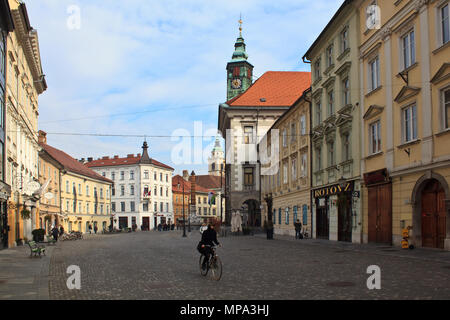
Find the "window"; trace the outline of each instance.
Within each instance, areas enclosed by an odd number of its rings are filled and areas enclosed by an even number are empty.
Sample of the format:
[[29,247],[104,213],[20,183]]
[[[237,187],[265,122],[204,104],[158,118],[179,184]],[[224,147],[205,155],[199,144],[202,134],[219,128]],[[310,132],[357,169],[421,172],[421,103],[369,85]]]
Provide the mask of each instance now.
[[245,168],[244,171],[244,185],[249,186],[253,186],[254,182],[253,175],[253,168]]
[[450,128],[450,88],[446,88],[442,93],[443,95],[443,99],[444,117],[444,128],[446,129]]
[[121,212],[125,212],[126,208],[125,206],[125,202],[121,202]]
[[278,215],[278,221],[281,226],[282,223],[282,217],[281,219],[282,210],[283,209],[279,208]]
[[102,176],[105,177],[106,177],[106,172],[102,172]]
[[[130,195],[134,196],[135,194],[135,189],[134,185],[131,185],[130,188]],[[148,191],[148,186],[147,188],[147,193]]]
[[318,100],[316,102],[316,125],[320,125],[320,124],[322,121],[322,107],[321,102],[322,101]]
[[440,9],[441,14],[441,18],[442,44],[445,44],[450,41],[450,32],[449,13],[449,5],[447,4]]
[[404,69],[408,68],[409,67],[415,63],[415,38],[414,31],[411,31],[402,37],[403,60],[403,65]]
[[163,212],[163,204],[161,201],[160,206],[160,212]]
[[289,208],[286,208],[285,211],[285,224],[288,225],[289,225]]
[[104,206],[102,203],[100,206],[100,214],[103,214],[104,212]]
[[133,202],[130,202],[130,208],[131,212],[135,212],[135,202],[131,201]]
[[304,115],[302,115],[300,119],[300,127],[301,135],[306,135],[306,116]]
[[164,174],[160,173],[160,181],[163,181],[163,175]]
[[297,178],[297,159],[295,158],[293,158],[291,162],[291,169],[292,177],[292,181],[295,181]]
[[158,173],[154,172],[154,179],[156,182],[157,178],[157,174]]
[[307,175],[307,154],[303,154],[302,156],[301,169],[301,175],[302,177],[306,177]]
[[160,187],[160,195],[162,198],[163,194],[163,189],[164,188]]
[[66,181],[66,193],[69,193],[69,181]]
[[157,202],[155,202],[154,205],[154,212],[157,212]]
[[166,197],[169,197],[169,190],[170,189],[166,188]]
[[369,81],[369,85],[370,91],[372,91],[376,89],[380,86],[380,81],[379,62],[379,57],[377,57],[369,63],[369,74],[370,78]]
[[[145,170],[144,173],[144,179],[149,179],[149,171]],[[156,181],[156,177],[155,175],[155,179]]]
[[321,64],[321,60],[320,59],[316,61],[314,66],[315,78],[316,81],[321,78],[321,72],[320,68]]
[[349,30],[347,26],[341,33],[341,51],[342,53],[348,49],[349,47]]
[[100,199],[103,199],[103,188],[100,188]]
[[[148,212],[149,211],[149,207],[148,203],[143,203],[143,210],[144,212]],[[156,209],[155,210],[156,212]]]
[[66,211],[70,212],[68,211],[70,211],[69,206],[69,201],[66,201]]
[[334,114],[334,93],[333,91],[329,91],[328,94],[328,115],[331,116]]
[[380,121],[376,121],[376,122],[371,124],[369,128],[370,146],[370,154],[374,154],[380,152],[381,152],[381,136],[380,125]]
[[333,64],[333,47],[332,45],[328,47],[326,51],[327,61],[327,67],[331,67]]
[[288,183],[288,163],[284,163],[283,166],[283,183],[286,184]]
[[298,208],[299,207],[295,206],[293,208],[293,219],[294,223],[297,222],[298,216]]
[[328,145],[328,166],[330,167],[335,165],[335,157],[334,142],[329,142]]
[[169,203],[166,203],[166,212],[169,212]]
[[115,213],[116,211],[116,203],[114,202],[112,202],[111,205],[112,212]]
[[89,196],[89,187],[90,186],[86,185],[86,196]]
[[304,204],[302,208],[303,214],[303,226],[308,225],[308,207],[305,203],[305,206]]
[[115,196],[115,189],[116,188],[112,187],[111,192],[112,196]]
[[134,171],[130,171],[130,180],[134,180]]
[[316,166],[318,171],[321,170],[322,170],[322,151],[320,147],[316,149],[316,156],[317,154],[316,158],[317,164]]
[[403,138],[403,142],[406,143],[414,140],[417,139],[417,124],[416,105],[413,105],[402,109],[402,122]]
[[350,140],[348,132],[347,134],[342,135],[342,144],[343,148],[342,157],[342,161],[345,161],[350,160]]
[[351,103],[350,100],[350,85],[349,80],[347,77],[344,81],[343,79],[342,85],[343,93],[342,91],[343,97],[343,105],[345,106]]
[[154,196],[157,196],[157,188],[155,185],[154,192]]
[[168,175],[166,173],[166,182],[170,181],[168,179]]
[[253,127],[251,126],[245,126],[244,129],[244,144],[253,144]]
[[86,213],[89,214],[90,212],[89,207],[89,203],[87,203],[86,206]]
[[285,129],[287,128],[283,129],[282,136],[282,143],[283,147],[287,147],[287,129]]
[[296,130],[296,125],[297,124],[293,123],[291,125],[291,139],[292,143],[294,141],[296,141],[296,135],[297,137]]
[[115,178],[115,172],[112,172],[111,175],[111,180],[113,180],[114,182]]
[[123,196],[125,195],[125,187],[126,186],[122,185],[121,185],[120,189],[121,187],[121,191],[120,195]]

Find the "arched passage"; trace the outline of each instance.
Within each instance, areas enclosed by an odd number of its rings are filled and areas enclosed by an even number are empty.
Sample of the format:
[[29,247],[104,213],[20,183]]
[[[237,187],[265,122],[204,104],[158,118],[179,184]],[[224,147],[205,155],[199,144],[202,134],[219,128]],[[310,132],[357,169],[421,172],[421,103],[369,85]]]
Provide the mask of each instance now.
[[249,226],[256,227],[260,227],[261,225],[261,214],[260,205],[258,201],[257,200],[249,199],[244,202],[242,208],[242,209],[244,217],[243,223],[247,222],[248,227]]

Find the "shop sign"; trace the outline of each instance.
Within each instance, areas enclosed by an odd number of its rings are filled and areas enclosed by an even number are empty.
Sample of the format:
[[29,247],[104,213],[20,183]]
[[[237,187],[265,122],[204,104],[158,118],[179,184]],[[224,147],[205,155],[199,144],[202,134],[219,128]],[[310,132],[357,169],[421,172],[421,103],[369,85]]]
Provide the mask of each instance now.
[[314,190],[314,198],[321,198],[338,194],[344,192],[353,191],[353,183],[349,181],[343,189],[340,185],[336,185],[320,189]]

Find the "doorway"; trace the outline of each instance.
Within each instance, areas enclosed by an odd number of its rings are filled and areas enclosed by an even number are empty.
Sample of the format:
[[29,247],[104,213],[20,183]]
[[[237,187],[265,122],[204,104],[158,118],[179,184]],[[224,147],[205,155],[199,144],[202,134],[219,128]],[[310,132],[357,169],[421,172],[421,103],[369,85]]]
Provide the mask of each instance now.
[[328,198],[317,198],[316,201],[316,226],[317,230],[316,233],[316,237],[319,239],[324,239],[328,240],[329,238],[329,223],[328,202]]
[[392,183],[368,187],[368,243],[383,243],[392,245]]
[[444,249],[444,245],[446,236],[446,222],[445,199],[445,192],[441,184],[436,179],[431,179],[426,184],[421,194],[421,199],[422,237],[422,246],[425,247]]
[[350,193],[341,193],[338,197],[338,241],[348,242],[352,242],[352,206],[351,202],[352,194]]

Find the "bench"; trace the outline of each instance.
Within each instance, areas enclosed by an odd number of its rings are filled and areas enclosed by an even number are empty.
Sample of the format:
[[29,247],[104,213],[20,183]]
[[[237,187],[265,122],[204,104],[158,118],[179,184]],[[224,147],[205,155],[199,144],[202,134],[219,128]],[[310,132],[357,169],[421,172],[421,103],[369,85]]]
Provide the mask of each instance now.
[[51,245],[55,245],[57,241],[51,236],[46,235],[47,243]]
[[32,257],[34,253],[34,256],[37,256],[38,253],[40,258],[42,253],[43,254],[45,255],[45,246],[41,246],[37,245],[35,241],[30,241],[29,240],[28,245],[30,248],[30,257]]

